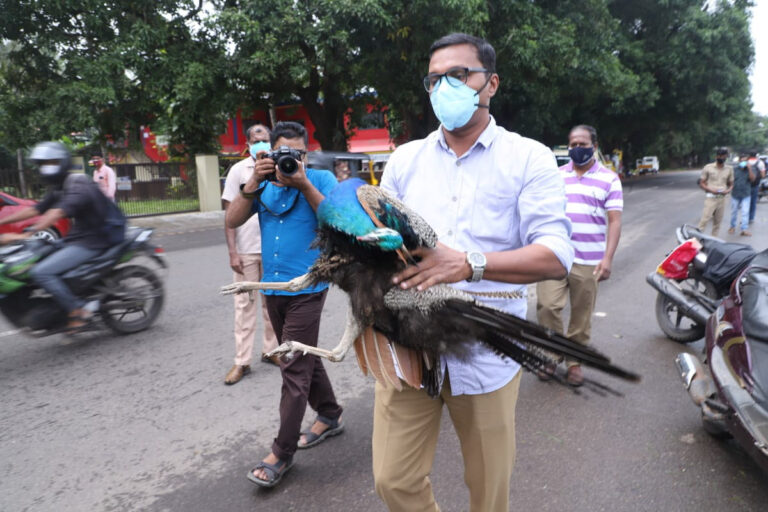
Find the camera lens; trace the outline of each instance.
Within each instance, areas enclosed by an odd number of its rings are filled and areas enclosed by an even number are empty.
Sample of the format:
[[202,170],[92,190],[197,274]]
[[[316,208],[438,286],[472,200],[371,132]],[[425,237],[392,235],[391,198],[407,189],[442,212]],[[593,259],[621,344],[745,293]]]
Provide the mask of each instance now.
[[279,158],[277,164],[278,167],[282,173],[287,175],[291,175],[297,171],[298,165],[296,161],[292,156],[288,155],[284,155]]

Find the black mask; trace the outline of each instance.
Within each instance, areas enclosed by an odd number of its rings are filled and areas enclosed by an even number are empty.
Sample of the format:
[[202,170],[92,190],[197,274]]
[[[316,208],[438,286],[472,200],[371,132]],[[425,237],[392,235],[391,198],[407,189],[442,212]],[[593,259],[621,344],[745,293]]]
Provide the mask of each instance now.
[[726,158],[716,158],[716,162],[721,165],[725,163]]

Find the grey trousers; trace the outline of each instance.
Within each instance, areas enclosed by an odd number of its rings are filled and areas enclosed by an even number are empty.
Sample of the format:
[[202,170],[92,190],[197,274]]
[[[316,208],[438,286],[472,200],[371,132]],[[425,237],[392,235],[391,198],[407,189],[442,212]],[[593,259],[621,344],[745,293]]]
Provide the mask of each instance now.
[[79,245],[65,244],[63,248],[52,254],[32,268],[30,275],[32,281],[52,295],[54,299],[65,311],[69,312],[81,308],[86,304],[84,300],[75,296],[62,280],[61,275],[89,260],[103,251],[99,249],[90,249]]

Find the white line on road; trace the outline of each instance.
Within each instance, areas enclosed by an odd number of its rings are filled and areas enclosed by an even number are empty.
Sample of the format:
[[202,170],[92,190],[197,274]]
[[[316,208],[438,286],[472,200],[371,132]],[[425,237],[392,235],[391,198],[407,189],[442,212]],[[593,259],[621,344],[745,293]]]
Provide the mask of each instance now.
[[6,331],[4,332],[0,332],[0,338],[9,336],[17,334],[21,332],[23,330],[19,329],[15,329],[17,330]]

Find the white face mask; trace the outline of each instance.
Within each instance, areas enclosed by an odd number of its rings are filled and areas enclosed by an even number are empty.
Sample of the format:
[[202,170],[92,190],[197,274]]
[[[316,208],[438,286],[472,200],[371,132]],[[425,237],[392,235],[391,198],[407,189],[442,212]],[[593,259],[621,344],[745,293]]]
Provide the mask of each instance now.
[[45,176],[49,176],[57,174],[59,170],[59,165],[41,165],[40,168],[40,173]]

